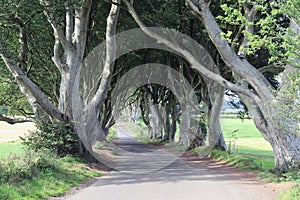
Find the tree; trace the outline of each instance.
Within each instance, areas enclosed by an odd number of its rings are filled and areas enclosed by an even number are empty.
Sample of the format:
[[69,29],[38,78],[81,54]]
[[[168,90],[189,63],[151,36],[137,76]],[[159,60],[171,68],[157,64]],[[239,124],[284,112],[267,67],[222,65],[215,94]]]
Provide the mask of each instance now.
[[[272,145],[275,156],[275,167],[283,170],[287,170],[294,165],[299,165],[300,157],[300,139],[298,136],[299,129],[296,123],[291,121],[284,115],[279,115],[277,108],[273,106],[275,101],[277,101],[269,82],[267,80],[257,69],[248,62],[246,58],[241,59],[233,50],[223,36],[224,34],[209,8],[209,2],[205,1],[193,2],[195,1],[186,0],[186,3],[191,10],[202,22],[216,48],[220,54],[223,60],[230,69],[240,77],[242,81],[238,80],[237,83],[244,83],[241,85],[237,84],[233,84],[223,78],[205,67],[195,58],[191,52],[187,51],[180,46],[153,32],[142,23],[131,4],[125,0],[124,2],[127,7],[129,12],[137,23],[143,30],[147,34],[184,56],[193,68],[197,69],[200,73],[227,88],[247,97],[247,101],[246,104],[251,113],[256,126],[261,132],[265,139]],[[247,86],[251,84],[251,89]],[[292,123],[293,129],[291,129],[291,124]]]
[[[299,128],[294,117],[275,106],[284,99],[286,87],[276,91],[270,83],[273,77],[284,69],[283,74],[288,74],[290,68],[285,65],[293,66],[297,60],[298,45],[292,41],[299,41],[299,37],[291,37],[286,26],[299,27],[297,19],[299,12],[293,4],[300,5],[298,0],[288,0],[283,5],[275,1],[255,1],[241,0],[237,1],[225,0],[221,6],[219,1],[205,1],[185,0],[186,8],[181,1],[151,1],[135,10],[131,1],[122,0],[134,20],[146,34],[168,47],[178,57],[169,63],[180,72],[194,89],[201,91],[198,95],[199,101],[206,103],[208,114],[209,142],[211,146],[217,142],[222,148],[226,148],[219,121],[221,106],[225,88],[235,92],[241,97],[249,110],[256,125],[264,137],[273,146],[276,167],[285,170],[300,163],[300,140],[298,136]],[[1,9],[0,55],[7,68],[15,78],[18,86],[30,104],[36,117],[45,116],[50,119],[68,123],[73,122],[74,114],[83,113],[82,122],[88,121],[85,132],[92,133],[96,123],[100,121],[105,133],[113,123],[111,92],[122,75],[131,68],[134,62],[125,66],[121,57],[116,60],[116,42],[114,37],[116,30],[120,8],[124,8],[120,0],[112,0],[109,4],[97,1],[88,0],[74,1],[49,0],[15,2],[10,0],[4,0]],[[152,129],[149,116],[151,106],[159,104],[158,108],[152,106],[152,113],[160,109],[167,111],[162,115],[156,115],[164,125],[163,130],[169,133],[167,138],[173,140],[176,129],[176,123],[180,121],[182,128],[181,142],[190,144],[188,132],[183,130],[190,127],[190,110],[189,105],[178,107],[176,98],[166,88],[147,85],[148,89],[137,93],[143,119],[147,125]],[[103,59],[103,70],[100,76],[88,76],[96,69],[87,67],[89,61],[83,62],[93,48],[104,38],[106,46],[99,47],[105,49],[105,55],[101,55]],[[143,21],[156,26],[165,26],[170,23],[171,28],[186,34],[181,36],[192,44],[168,40],[163,33],[156,33],[150,28],[144,25]],[[118,31],[135,27],[126,13],[122,13]],[[88,142],[86,148],[92,152],[92,136],[87,134],[81,141]],[[284,100],[291,102],[291,106],[297,103],[297,89],[292,98]],[[91,120],[86,114],[94,108],[97,114]],[[175,91],[189,100],[187,91]],[[83,82],[77,85],[76,78],[80,72]],[[158,60],[163,60],[164,54],[152,56]],[[71,108],[75,101],[80,106]],[[106,26],[103,15],[107,12]],[[192,41],[187,35],[197,40]],[[143,1],[134,4],[141,5]],[[298,82],[288,82],[293,85]],[[54,82],[53,87],[48,82]],[[81,154],[84,149],[81,144]],[[272,72],[271,77],[266,73]],[[52,56],[52,61],[48,58]]]
[[[87,44],[89,34],[88,29],[92,22],[90,19],[92,6],[95,6],[91,0],[85,0],[75,3],[72,1],[49,1],[45,0],[31,2],[23,1],[19,5],[7,0],[3,5],[3,9],[8,8],[10,9],[3,11],[3,15],[4,19],[8,19],[3,26],[11,26],[18,29],[12,29],[15,37],[18,35],[20,49],[18,50],[13,47],[17,44],[8,42],[11,35],[1,28],[0,43],[0,56],[11,73],[14,76],[21,91],[26,97],[32,107],[36,117],[39,117],[41,111],[51,118],[62,122],[69,123],[73,121],[72,104],[72,92],[74,87],[76,76],[86,54]],[[33,80],[27,73],[29,68],[29,58],[32,54],[30,48],[34,41],[28,39],[30,34],[36,34],[32,29],[36,30],[48,20],[50,26],[46,26],[46,30],[52,27],[52,34],[45,32],[54,38],[53,43],[53,55],[52,60],[58,71],[60,76],[59,92],[58,103],[50,99],[47,95]],[[106,60],[103,74],[99,88],[91,100],[99,110],[105,99],[110,81],[113,68],[110,64],[114,57],[113,49],[114,41],[113,36],[116,31],[116,26],[119,10],[118,1],[114,0],[109,14],[107,19],[106,34]],[[83,145],[80,151],[83,154]],[[34,8],[33,12],[28,11]],[[44,12],[44,16],[40,15]]]

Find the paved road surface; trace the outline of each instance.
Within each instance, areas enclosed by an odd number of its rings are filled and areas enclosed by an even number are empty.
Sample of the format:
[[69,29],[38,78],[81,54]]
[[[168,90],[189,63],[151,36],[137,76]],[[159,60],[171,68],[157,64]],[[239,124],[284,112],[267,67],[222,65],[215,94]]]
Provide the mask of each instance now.
[[157,150],[150,146],[139,143],[134,140],[128,132],[124,124],[119,123],[117,128],[119,139],[118,146],[122,147],[124,151],[116,166],[117,171],[112,172],[109,174],[100,178],[90,186],[81,190],[73,195],[65,198],[71,200],[168,200],[199,200],[203,199],[208,200],[273,200],[278,193],[274,188],[257,180],[253,174],[224,165],[210,159],[188,161],[182,158],[177,159],[174,155],[162,150]]

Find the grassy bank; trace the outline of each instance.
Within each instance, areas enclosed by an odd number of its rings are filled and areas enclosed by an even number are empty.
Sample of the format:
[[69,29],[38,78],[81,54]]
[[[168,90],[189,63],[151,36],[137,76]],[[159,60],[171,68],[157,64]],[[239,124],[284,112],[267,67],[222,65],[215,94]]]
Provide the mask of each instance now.
[[63,194],[69,190],[70,188],[97,176],[101,176],[101,173],[88,167],[87,162],[79,158],[71,157],[58,158],[50,152],[34,152],[25,150],[20,142],[11,142],[7,143],[0,143],[0,155],[1,159],[0,168],[0,199],[5,200],[14,200],[45,199],[51,196],[58,196]]
[[299,185],[295,187],[285,191],[283,191],[279,197],[280,200],[299,200],[300,198],[300,185]]
[[280,176],[278,176],[268,171],[269,169],[273,168],[274,164],[273,160],[269,160],[269,157],[266,157],[258,155],[248,155],[233,153],[235,154],[229,154],[226,152],[217,150],[213,150],[209,156],[217,160],[223,161],[231,164],[234,166],[248,170],[253,171],[259,172],[259,177],[263,179],[264,181],[269,182],[291,182],[295,184],[293,188],[287,190],[282,192],[279,197],[279,200],[300,200],[300,171],[294,171],[285,173]]

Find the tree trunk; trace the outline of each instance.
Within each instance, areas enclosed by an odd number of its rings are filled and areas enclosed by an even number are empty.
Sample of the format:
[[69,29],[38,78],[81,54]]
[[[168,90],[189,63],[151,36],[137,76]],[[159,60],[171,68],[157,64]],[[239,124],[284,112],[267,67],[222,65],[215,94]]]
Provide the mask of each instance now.
[[176,131],[177,129],[178,113],[176,112],[176,108],[173,108],[171,119],[171,123],[170,138],[169,137],[170,141],[174,142],[175,138]]
[[[267,141],[272,145],[275,156],[275,167],[284,170],[288,170],[291,166],[293,164],[299,165],[300,161],[300,140],[298,135],[299,131],[299,128],[297,124],[286,117],[287,115],[283,113],[279,113],[275,106],[277,101],[272,91],[271,86],[265,77],[253,66],[245,59],[241,60],[228,44],[227,41],[222,38],[222,31],[216,21],[209,9],[209,3],[203,0],[197,5],[190,0],[185,1],[197,17],[204,22],[204,25],[212,41],[218,50],[222,58],[229,68],[233,70],[238,76],[242,77],[242,81],[250,84],[255,91],[255,93],[245,87],[243,89],[235,90],[229,84],[225,84],[224,86],[237,92],[242,95],[248,95],[243,99],[248,101],[247,106],[252,114],[252,116],[257,127]],[[293,128],[288,128],[292,124]]]
[[222,150],[226,150],[227,148],[225,140],[223,134],[220,122],[221,109],[222,109],[224,97],[225,90],[222,86],[215,82],[212,82],[212,83],[208,85],[208,88],[209,98],[211,102],[211,106],[208,107],[208,120],[207,118],[208,123],[209,141],[209,145],[218,148]]
[[179,144],[184,146],[188,148],[190,147],[192,141],[191,138],[189,128],[190,130],[191,120],[191,110],[189,105],[187,104],[183,107],[181,108],[182,114],[181,113],[180,127],[180,131]]
[[291,168],[300,166],[300,140],[299,136],[294,132],[298,130],[298,125],[294,122],[285,117],[278,113],[277,108],[273,107],[267,108],[267,111],[269,115],[268,121],[266,121],[259,108],[250,100],[245,100],[243,97],[243,100],[247,106],[250,112],[256,126],[266,140],[270,143],[272,147],[274,152],[275,162],[275,167],[281,171],[286,171]]
[[163,140],[167,141],[170,140],[171,125],[170,120],[170,113],[168,109],[167,108],[165,113],[164,120],[165,118],[164,127],[164,135]]
[[157,139],[158,139],[158,138],[161,133],[160,134],[161,129],[160,124],[160,120],[158,116],[159,114],[155,108],[156,105],[150,105],[151,116],[151,120],[150,122],[152,129],[152,138]]

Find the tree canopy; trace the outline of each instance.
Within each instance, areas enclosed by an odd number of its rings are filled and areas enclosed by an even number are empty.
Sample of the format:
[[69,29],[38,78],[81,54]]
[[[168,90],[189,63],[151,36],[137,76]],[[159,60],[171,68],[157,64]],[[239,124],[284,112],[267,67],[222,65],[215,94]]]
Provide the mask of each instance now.
[[[193,89],[197,106],[190,104],[191,91],[185,91],[184,85],[179,86],[178,90],[172,91],[168,87],[150,82],[132,92],[132,97],[122,100],[130,106],[131,115],[140,110],[142,119],[148,128],[149,136],[173,141],[178,123],[180,128],[180,142],[190,148],[201,145],[216,146],[226,151],[226,143],[223,136],[219,120],[225,91],[229,90],[240,97],[263,136],[273,147],[276,167],[286,170],[300,163],[299,112],[299,7],[300,0],[273,1],[225,0],[219,1],[169,0],[150,0],[134,1],[122,0],[100,1],[85,0],[51,1],[45,0],[19,1],[3,0],[0,10],[0,55],[2,59],[0,63],[1,80],[0,85],[0,119],[13,123],[21,121],[11,119],[10,116],[22,114],[29,118],[46,119],[52,122],[56,120],[65,123],[74,123],[72,129],[80,137],[74,117],[83,112],[81,124],[86,123],[84,128],[85,138],[80,138],[79,153],[90,153],[95,157],[92,146],[95,138],[105,140],[97,134],[94,129],[99,122],[105,136],[117,118],[114,112],[113,92],[123,75],[136,67],[149,63],[157,63],[168,66],[179,73]],[[160,49],[135,49],[118,58],[117,52],[128,44],[120,44],[114,35],[139,27],[151,42],[165,47]],[[91,67],[89,61],[91,55],[100,57],[95,66]],[[180,104],[176,93],[186,97],[185,104]],[[178,80],[168,74],[170,84],[176,85]],[[160,33],[149,27],[169,28]],[[87,114],[95,109],[95,119],[90,119]],[[94,52],[100,47],[101,56]],[[201,114],[194,116],[194,108]],[[286,105],[289,109],[281,109],[282,104]],[[77,85],[78,74],[81,82]]]

